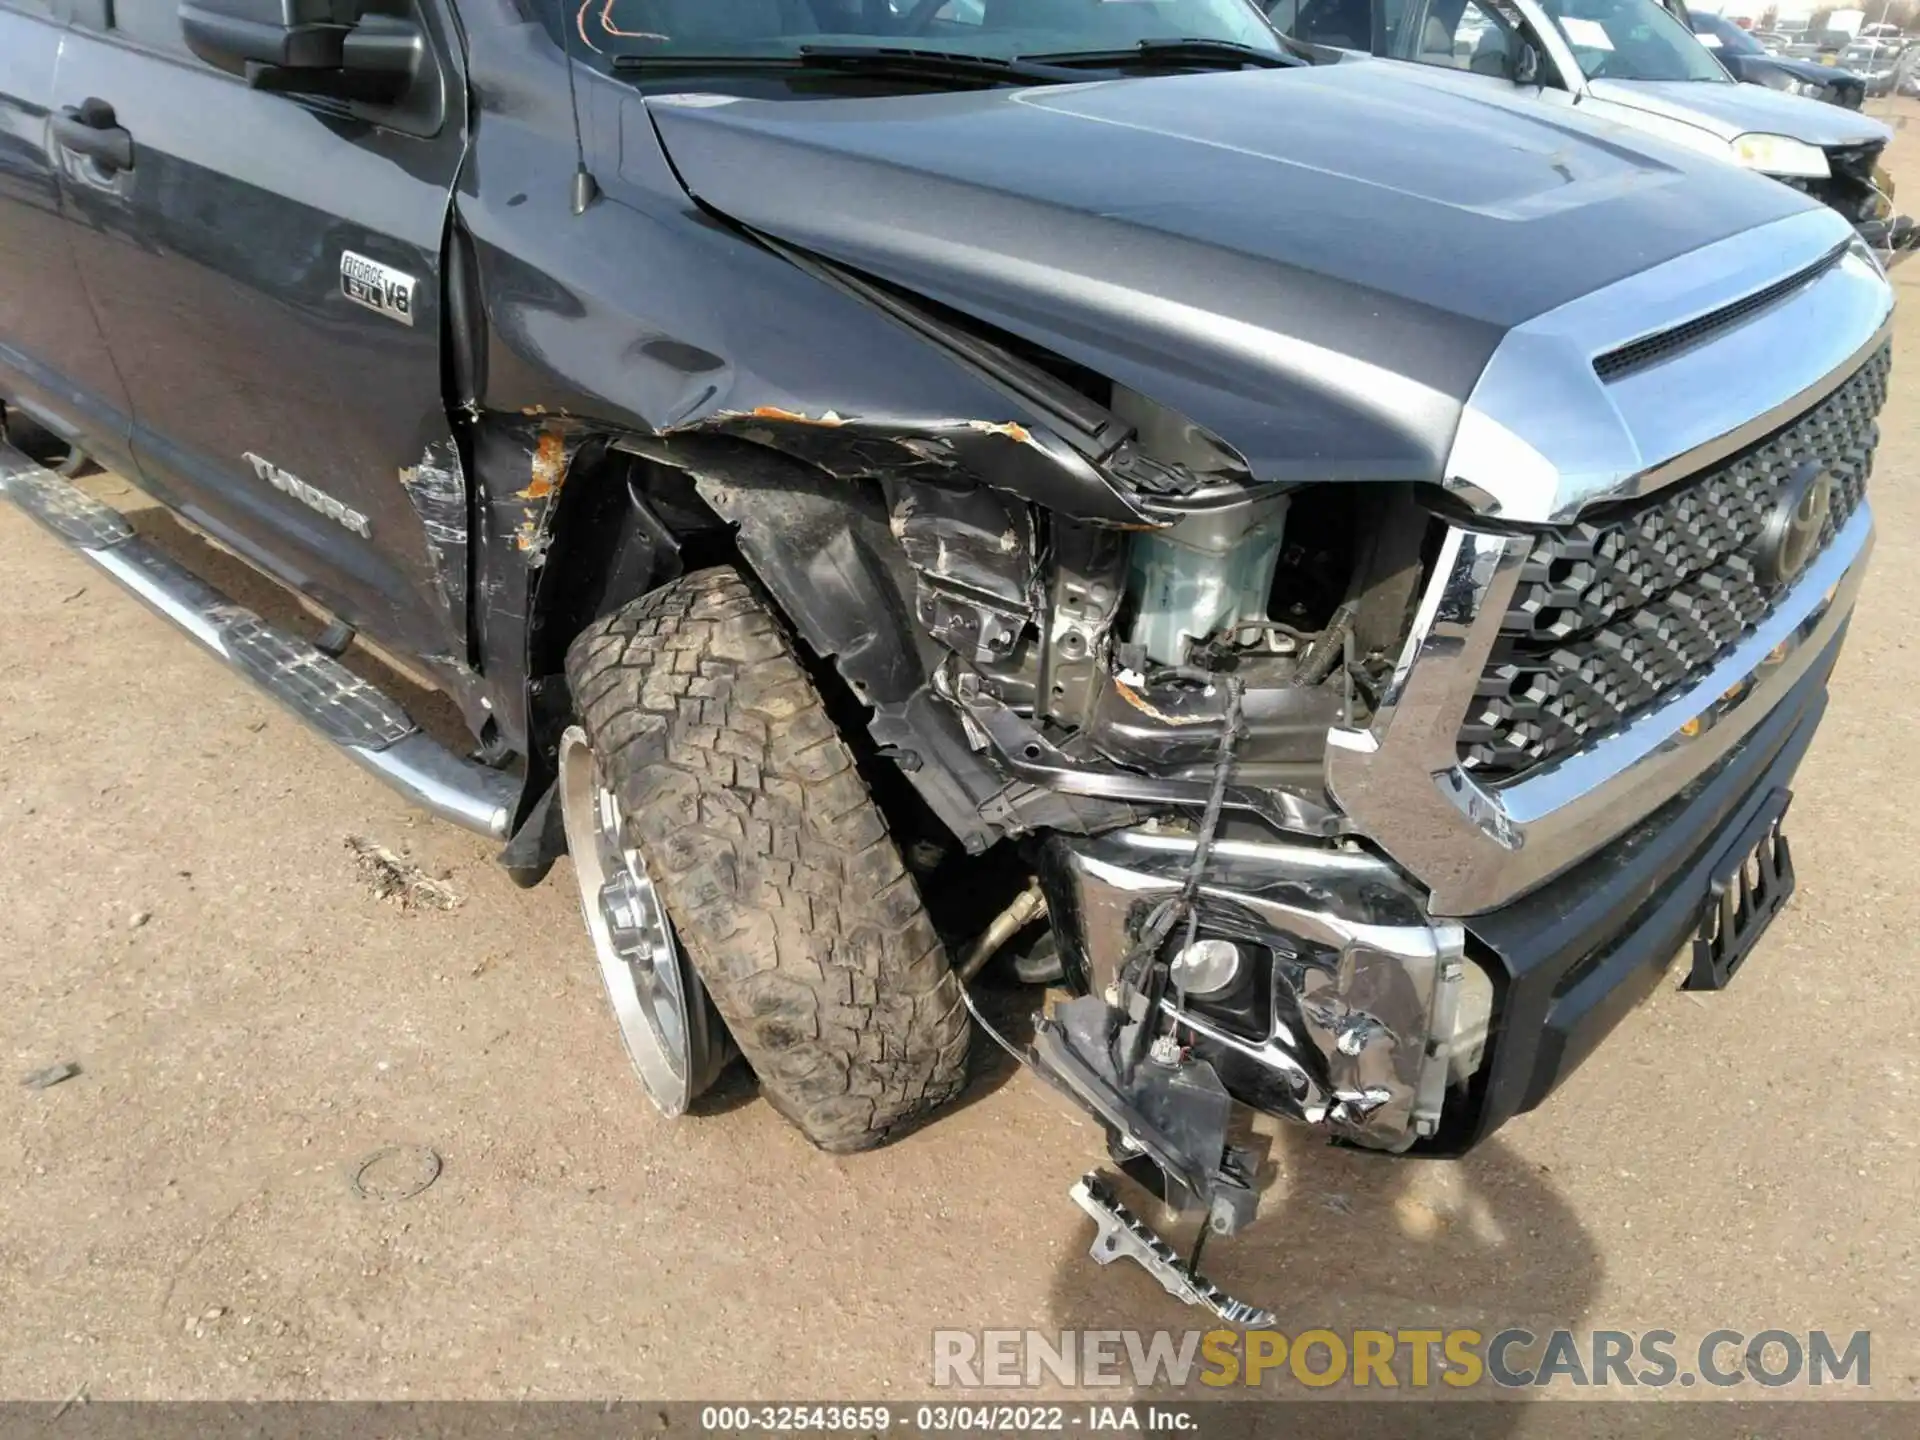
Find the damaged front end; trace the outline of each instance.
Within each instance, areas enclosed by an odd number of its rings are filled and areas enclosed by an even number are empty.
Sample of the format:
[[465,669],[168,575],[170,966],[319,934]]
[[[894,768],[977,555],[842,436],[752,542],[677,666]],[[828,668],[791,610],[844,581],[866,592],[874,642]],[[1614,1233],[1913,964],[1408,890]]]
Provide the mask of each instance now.
[[[1326,785],[1329,734],[1366,728],[1391,677],[1445,529],[1408,482],[1261,483],[1238,451],[1183,416],[1130,389],[781,245],[768,247],[955,358],[1006,410],[929,422],[775,403],[716,408],[618,449],[688,477],[817,654],[830,658],[866,712],[870,737],[971,855],[1010,841],[1036,871],[1069,991],[1018,1056],[1102,1123],[1114,1157],[1175,1207],[1200,1209],[1218,1234],[1236,1231],[1255,1211],[1254,1158],[1228,1138],[1236,1104],[1315,1127],[1339,1141],[1397,1153],[1437,1131],[1448,1092],[1470,1082],[1491,1008],[1491,981],[1467,956],[1459,923],[1428,918],[1423,893],[1399,868],[1351,838]],[[1102,1231],[1127,1248],[1138,1223],[1107,1216]]]
[[[1461,924],[1429,916],[1423,891],[1392,863],[1348,838],[1324,780],[1329,732],[1365,729],[1390,678],[1443,527],[1402,484],[1256,487],[1221,442],[1116,386],[1111,411],[1139,454],[1187,493],[1134,496],[1142,518],[1128,525],[1094,524],[954,476],[883,475],[890,531],[913,574],[913,615],[932,649],[927,688],[962,724],[969,751],[1024,786],[1099,806],[1076,825],[1032,825],[1026,837],[1073,997],[1055,1006],[1020,1057],[1104,1125],[1114,1157],[1175,1207],[1200,1209],[1215,1233],[1231,1233],[1253,1216],[1255,1161],[1228,1138],[1234,1103],[1315,1127],[1341,1142],[1397,1153],[1438,1131],[1448,1094],[1468,1085],[1481,1057],[1493,999],[1491,978],[1468,957]],[[1138,1224],[1107,1217],[1101,1232],[1126,1245]]]
[[[1394,488],[1305,490],[1216,507],[1155,530],[1105,531],[1047,515],[1042,523],[990,491],[950,492],[901,485],[892,505],[894,528],[919,576],[917,616],[950,653],[934,674],[935,691],[961,715],[972,746],[1027,783],[1128,805],[1140,820],[1089,835],[1048,834],[1035,851],[1073,999],[1042,1021],[1031,1059],[1106,1124],[1122,1156],[1150,1155],[1177,1193],[1202,1203],[1228,1231],[1250,1214],[1251,1198],[1226,1142],[1227,1099],[1322,1128],[1339,1140],[1396,1152],[1437,1131],[1447,1090],[1472,1076],[1491,1007],[1491,981],[1467,958],[1461,925],[1428,917],[1422,893],[1391,863],[1343,839],[1322,778],[1328,730],[1364,726],[1401,636],[1420,572],[1426,519]],[[1290,511],[1305,533],[1289,538]]]
[[[1035,789],[1126,807],[1126,816],[1029,840],[1073,997],[1052,1007],[1022,1058],[1104,1125],[1114,1159],[1177,1207],[1201,1211],[1207,1233],[1232,1233],[1255,1209],[1254,1162],[1229,1127],[1235,1102],[1373,1151],[1457,1154],[1546,1096],[1691,946],[1696,987],[1724,984],[1732,932],[1748,947],[1792,886],[1779,825],[1872,544],[1865,486],[1887,368],[1885,281],[1857,245],[1817,258],[1815,289],[1764,318],[1778,335],[1804,335],[1810,316],[1846,314],[1845,330],[1768,380],[1781,399],[1742,429],[1717,416],[1678,430],[1654,383],[1605,382],[1613,298],[1602,292],[1541,325],[1596,327],[1542,366],[1537,334],[1517,331],[1477,389],[1448,464],[1456,496],[1395,482],[1261,484],[1192,466],[1221,447],[1164,411],[1138,410],[1132,438],[1167,471],[1197,476],[1181,494],[1136,495],[1145,524],[1100,527],[990,489],[889,482],[891,523],[915,576],[916,614],[941,652],[929,681],[978,754]],[[1492,417],[1545,372],[1593,418],[1587,435],[1523,493],[1510,471],[1519,450]],[[1092,1181],[1076,1193],[1109,1246],[1140,1260],[1174,1293],[1219,1310],[1224,1298],[1166,1258]],[[1747,270],[1688,260],[1708,300],[1740,296],[1785,262],[1744,237],[1721,248]],[[1807,486],[1827,499],[1793,565],[1766,535]],[[1738,358],[1706,347],[1684,359],[1722,389]],[[1820,217],[1782,227],[1781,238],[1817,252],[1833,229]],[[1663,480],[1637,471],[1647,454],[1676,456]],[[1605,440],[1620,450],[1616,469],[1590,465]],[[1642,298],[1664,278],[1622,283]]]
[[[1114,1157],[1175,1207],[1200,1209],[1225,1234],[1253,1216],[1255,1161],[1228,1138],[1235,1104],[1316,1127],[1338,1141],[1396,1152],[1437,1131],[1448,1093],[1471,1080],[1491,1006],[1491,981],[1466,955],[1461,925],[1428,917],[1423,892],[1390,862],[1351,839],[1326,786],[1328,734],[1366,727],[1391,676],[1444,528],[1404,483],[1259,485],[1230,447],[1120,385],[1070,387],[977,338],[969,357],[1022,382],[1024,419],[910,423],[777,407],[715,412],[657,438],[628,437],[618,449],[689,478],[818,655],[830,658],[865,709],[871,738],[970,854],[1009,841],[1037,873],[1069,991],[1019,1055],[1106,1128]],[[1130,1246],[1138,1223],[1109,1219],[1115,1244]]]
[[[890,527],[915,575],[915,618],[943,652],[929,674],[933,693],[960,718],[971,750],[1034,788],[1105,803],[1104,823],[1027,839],[1072,995],[1036,1019],[1032,1045],[1016,1054],[1104,1127],[1112,1159],[1175,1209],[1203,1214],[1203,1233],[1233,1234],[1255,1214],[1258,1156],[1235,1140],[1235,1104],[1317,1128],[1339,1142],[1397,1153],[1439,1132],[1448,1099],[1469,1086],[1485,1047],[1494,982],[1468,955],[1463,925],[1429,915],[1425,893],[1391,862],[1347,837],[1324,780],[1329,732],[1366,728],[1404,640],[1438,525],[1401,486],[1306,486],[1233,495],[1195,509],[1147,505],[1158,526],[1096,527],[984,488],[888,480]],[[1183,1265],[1091,1175],[1074,1193],[1100,1226],[1095,1258],[1135,1258],[1176,1295],[1231,1318],[1248,1310]]]
[[[636,83],[617,98],[619,152],[564,250],[537,233],[517,194],[467,206],[498,344],[475,350],[478,647],[526,655],[525,744],[537,770],[565,724],[564,646],[589,620],[699,565],[748,570],[802,642],[929,902],[950,875],[962,987],[1045,906],[1068,994],[1016,1053],[1100,1122],[1121,1165],[1225,1233],[1253,1214],[1257,1165],[1230,1128],[1243,1105],[1378,1152],[1456,1153],[1544,1098],[1685,944],[1734,840],[1769,822],[1816,715],[1872,528],[1860,498],[1890,295],[1839,216],[1734,169],[1503,111],[1417,68],[1319,66],[1292,73],[865,98],[696,93]],[[1799,455],[1821,455],[1838,508],[1804,573],[1755,586],[1756,552],[1811,492]],[[1095,1258],[1135,1257],[1184,1297],[1231,1309],[1091,1181],[1075,1192],[1101,1229]],[[1784,424],[1806,428],[1764,465],[1739,458]],[[989,879],[1036,882],[996,919]],[[561,353],[571,368],[561,389],[540,368]]]

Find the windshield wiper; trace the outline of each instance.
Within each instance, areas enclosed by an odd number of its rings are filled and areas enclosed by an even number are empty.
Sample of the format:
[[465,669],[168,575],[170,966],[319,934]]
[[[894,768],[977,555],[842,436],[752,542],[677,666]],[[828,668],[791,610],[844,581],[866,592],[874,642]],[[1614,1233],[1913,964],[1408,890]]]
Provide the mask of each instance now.
[[894,69],[899,72],[1001,81],[1005,83],[1081,83],[1086,77],[1066,68],[1031,62],[1024,57],[1005,58],[962,52],[943,52],[916,48],[801,45],[802,57],[813,66],[863,71]]
[[1289,52],[1268,51],[1237,42],[1197,37],[1170,39],[1146,39],[1127,49],[1056,53],[1018,57],[1023,60],[1060,66],[1123,66],[1140,64],[1214,68],[1254,67],[1259,68],[1288,68],[1312,63]]
[[1083,83],[1088,77],[1078,69],[976,54],[896,47],[802,45],[796,53],[715,55],[635,54],[614,56],[612,64],[615,70],[663,73],[682,70],[821,71],[1013,85]]

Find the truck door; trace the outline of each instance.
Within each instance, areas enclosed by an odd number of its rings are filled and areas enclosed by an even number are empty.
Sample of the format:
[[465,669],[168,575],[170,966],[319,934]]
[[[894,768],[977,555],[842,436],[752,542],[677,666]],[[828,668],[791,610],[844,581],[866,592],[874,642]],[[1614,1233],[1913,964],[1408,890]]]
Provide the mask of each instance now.
[[62,33],[48,0],[0,0],[0,393],[109,464],[131,465],[127,450],[128,402],[83,292],[59,205],[57,130],[72,126],[52,105]]
[[133,442],[143,484],[184,516],[349,623],[407,655],[465,662],[466,522],[464,487],[443,396],[441,369],[441,258],[452,193],[464,152],[464,90],[438,4],[414,5],[429,51],[403,103],[374,108],[256,88],[188,50],[173,0],[67,0],[77,11],[58,73],[58,102],[126,141],[125,160],[67,155],[64,180],[80,270],[133,406]]

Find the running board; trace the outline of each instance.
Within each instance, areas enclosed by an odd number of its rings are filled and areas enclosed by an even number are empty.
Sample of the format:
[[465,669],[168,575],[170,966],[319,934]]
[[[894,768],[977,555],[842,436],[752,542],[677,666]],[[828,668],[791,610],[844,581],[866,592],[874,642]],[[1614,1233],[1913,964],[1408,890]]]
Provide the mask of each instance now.
[[400,704],[314,646],[245,609],[141,538],[122,515],[7,445],[0,443],[0,493],[212,653],[298,716],[357,763],[432,814],[488,837],[505,840],[522,787],[518,777],[462,758],[422,731]]
[[1131,1259],[1141,1266],[1175,1299],[1210,1311],[1229,1323],[1246,1328],[1266,1328],[1275,1324],[1275,1312],[1232,1297],[1197,1272],[1192,1263],[1183,1264],[1171,1246],[1120,1201],[1112,1183],[1098,1171],[1086,1173],[1070,1190],[1070,1198],[1095,1221],[1097,1229],[1089,1256],[1102,1267],[1121,1259]]

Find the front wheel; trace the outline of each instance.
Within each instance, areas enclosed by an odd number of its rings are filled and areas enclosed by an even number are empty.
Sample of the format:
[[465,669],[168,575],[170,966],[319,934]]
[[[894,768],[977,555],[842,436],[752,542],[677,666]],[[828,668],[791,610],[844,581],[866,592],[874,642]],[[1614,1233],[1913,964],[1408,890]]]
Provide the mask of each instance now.
[[627,840],[621,807],[582,727],[575,725],[563,734],[558,757],[559,799],[585,920],[604,984],[627,1053],[651,1100],[668,1117],[678,1117],[710,1086],[736,1053],[703,985],[682,954],[644,860]]
[[661,915],[770,1101],[817,1146],[837,1153],[870,1148],[922,1118],[963,1088],[970,1031],[957,980],[859,771],[774,616],[735,570],[718,568],[687,575],[593,624],[570,646],[567,670],[581,734],[615,807],[617,848],[634,856],[663,905]]

